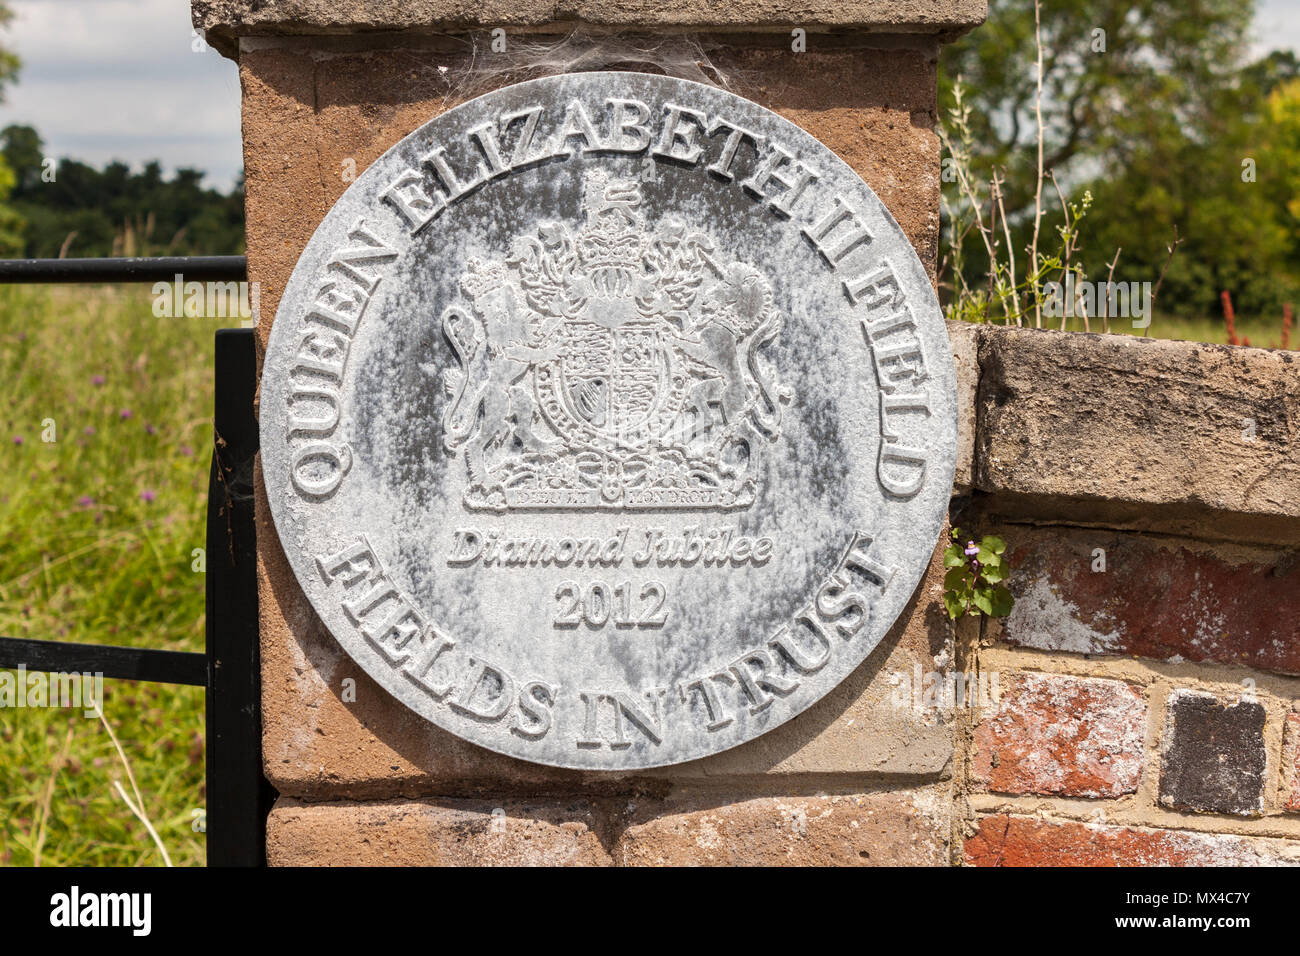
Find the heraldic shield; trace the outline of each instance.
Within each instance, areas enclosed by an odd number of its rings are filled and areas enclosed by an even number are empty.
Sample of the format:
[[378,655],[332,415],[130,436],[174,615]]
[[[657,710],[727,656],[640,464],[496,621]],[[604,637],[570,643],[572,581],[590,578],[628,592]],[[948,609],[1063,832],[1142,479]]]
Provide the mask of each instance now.
[[463,448],[469,480],[463,503],[471,509],[741,509],[753,503],[762,445],[779,440],[782,412],[793,393],[776,381],[762,353],[779,335],[782,323],[768,279],[746,263],[720,261],[710,236],[671,218],[649,229],[643,220],[640,183],[595,170],[583,177],[582,226],[574,235],[565,224],[548,223],[514,241],[503,260],[471,259],[459,283],[465,298],[444,309],[441,325],[459,365],[444,372],[443,442],[450,452]]

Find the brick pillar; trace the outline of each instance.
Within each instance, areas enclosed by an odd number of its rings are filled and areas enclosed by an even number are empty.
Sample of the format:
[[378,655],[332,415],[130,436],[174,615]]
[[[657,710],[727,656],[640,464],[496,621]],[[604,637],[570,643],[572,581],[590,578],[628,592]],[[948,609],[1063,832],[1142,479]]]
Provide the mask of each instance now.
[[[932,710],[897,704],[900,683],[950,667],[954,636],[942,613],[942,566],[936,560],[889,636],[850,678],[798,718],[748,744],[697,762],[623,776],[558,770],[484,751],[419,719],[367,678],[327,634],[300,591],[276,537],[259,477],[258,528],[265,773],[281,794],[268,826],[268,858],[277,864],[458,863],[949,863],[953,853],[953,731]],[[446,0],[348,2],[324,5],[278,0],[193,0],[194,23],[216,48],[239,63],[242,84],[249,272],[261,289],[263,347],[283,288],[314,229],[353,179],[389,147],[435,114],[523,75],[493,74],[492,30],[505,29],[506,44],[556,42],[577,26],[590,36],[625,31],[659,38],[667,51],[698,42],[732,89],[804,127],[852,166],[888,206],[933,275],[938,248],[940,147],[935,129],[939,45],[983,21],[985,0],[762,4],[733,3],[568,4],[561,24],[547,2],[483,3],[476,14]],[[973,402],[974,339],[957,358]],[[970,434],[957,480],[969,481]],[[794,30],[805,31],[806,50],[796,52]]]

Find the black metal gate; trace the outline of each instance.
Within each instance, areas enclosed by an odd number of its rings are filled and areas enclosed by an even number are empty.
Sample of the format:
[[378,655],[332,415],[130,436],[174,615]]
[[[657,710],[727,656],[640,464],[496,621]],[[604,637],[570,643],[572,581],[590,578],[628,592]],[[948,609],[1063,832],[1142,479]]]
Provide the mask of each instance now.
[[[214,446],[209,481],[206,526],[206,650],[203,654],[100,645],[0,637],[0,667],[55,672],[98,672],[107,677],[206,687],[206,837],[208,866],[257,866],[265,864],[265,823],[274,794],[262,771],[255,529],[253,505],[253,463],[258,447],[258,432],[253,410],[257,380],[254,329],[219,329],[215,341]],[[246,281],[245,256],[98,259],[0,260],[0,283],[58,283],[171,282],[178,273],[188,281]]]

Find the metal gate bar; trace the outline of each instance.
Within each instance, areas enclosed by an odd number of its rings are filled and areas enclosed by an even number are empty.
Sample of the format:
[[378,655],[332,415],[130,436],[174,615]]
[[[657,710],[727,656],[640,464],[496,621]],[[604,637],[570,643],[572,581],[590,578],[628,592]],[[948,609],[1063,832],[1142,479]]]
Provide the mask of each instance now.
[[273,794],[262,769],[258,610],[253,484],[254,457],[258,449],[258,428],[252,411],[258,376],[253,329],[226,329],[216,332],[214,423],[214,452],[209,485],[207,520],[207,656],[208,660],[207,731],[207,857],[209,866],[259,866],[265,864],[265,825]]
[[173,281],[178,274],[183,276],[185,281],[244,281],[246,277],[246,256],[202,256],[198,257],[143,257],[64,259],[20,259],[0,260],[0,283],[101,283]]
[[108,678],[138,680],[198,686],[207,686],[207,660],[205,654],[126,647],[0,637],[0,668],[24,667],[30,671],[96,673]]

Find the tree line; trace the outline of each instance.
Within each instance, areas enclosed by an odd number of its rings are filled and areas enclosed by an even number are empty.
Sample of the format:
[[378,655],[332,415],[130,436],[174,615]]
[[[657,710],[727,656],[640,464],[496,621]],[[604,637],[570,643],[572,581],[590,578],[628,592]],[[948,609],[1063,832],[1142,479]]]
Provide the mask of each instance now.
[[191,168],[178,168],[171,177],[165,177],[160,162],[150,161],[138,170],[116,160],[100,168],[69,158],[47,158],[40,135],[31,126],[11,125],[0,131],[0,251],[6,256],[39,257],[71,257],[241,254],[244,250],[244,219],[242,178],[229,193],[203,186],[204,171]]

